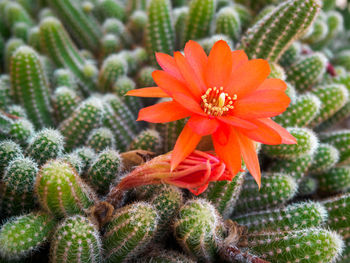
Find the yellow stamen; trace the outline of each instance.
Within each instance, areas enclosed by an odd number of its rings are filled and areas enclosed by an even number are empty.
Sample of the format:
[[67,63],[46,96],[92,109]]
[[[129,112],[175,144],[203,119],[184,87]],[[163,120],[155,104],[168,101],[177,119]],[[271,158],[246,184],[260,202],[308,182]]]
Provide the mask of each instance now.
[[209,115],[216,116],[221,116],[229,111],[234,108],[233,103],[233,101],[237,99],[237,95],[235,93],[233,97],[230,97],[228,94],[223,92],[223,87],[217,88],[218,87],[208,88],[207,91],[201,96],[202,100],[202,104],[201,105],[205,113]]

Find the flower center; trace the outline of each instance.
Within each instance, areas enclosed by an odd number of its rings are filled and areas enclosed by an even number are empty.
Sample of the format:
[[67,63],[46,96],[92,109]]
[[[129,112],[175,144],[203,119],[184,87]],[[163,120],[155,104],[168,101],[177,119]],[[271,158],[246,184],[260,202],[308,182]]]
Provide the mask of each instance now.
[[201,96],[202,100],[202,101],[201,105],[205,113],[209,115],[216,116],[221,116],[229,111],[234,108],[233,103],[237,98],[237,97],[236,93],[233,97],[228,96],[228,94],[223,92],[223,87],[219,88],[216,87],[212,88],[208,88],[204,95]]

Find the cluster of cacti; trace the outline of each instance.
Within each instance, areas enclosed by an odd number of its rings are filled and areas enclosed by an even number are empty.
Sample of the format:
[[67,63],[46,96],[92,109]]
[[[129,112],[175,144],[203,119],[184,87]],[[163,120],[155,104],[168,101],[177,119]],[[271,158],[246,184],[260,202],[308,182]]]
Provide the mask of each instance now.
[[[350,117],[350,8],[336,5],[333,0],[87,0],[0,0],[0,262],[8,263],[27,262],[112,262],[281,262],[349,262],[350,252],[350,132],[346,119]],[[132,89],[156,86],[151,74],[158,69],[155,52],[173,55],[173,51],[183,51],[187,40],[196,40],[208,54],[215,42],[224,39],[232,49],[243,49],[250,59],[260,58],[268,61],[271,68],[270,78],[279,78],[286,81],[291,102],[286,111],[273,119],[296,137],[297,145],[262,145],[259,154],[262,172],[261,189],[243,168],[231,181],[211,182],[205,192],[197,197],[178,187],[166,185],[143,186],[124,193],[118,206],[111,202],[109,192],[130,169],[123,158],[124,152],[138,150],[160,154],[171,151],[187,119],[151,125],[136,121],[140,108],[167,100],[123,96]],[[263,132],[274,136],[274,131],[262,128]]]

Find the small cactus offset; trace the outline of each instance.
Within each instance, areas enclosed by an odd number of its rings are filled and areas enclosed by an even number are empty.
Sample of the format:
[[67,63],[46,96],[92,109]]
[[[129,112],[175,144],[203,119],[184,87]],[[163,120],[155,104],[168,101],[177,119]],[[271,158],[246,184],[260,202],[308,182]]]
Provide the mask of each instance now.
[[[287,174],[293,177],[297,182],[298,183],[302,180],[309,170],[314,160],[312,155],[304,155],[304,156],[293,159],[285,160],[281,159],[277,160],[277,159],[273,161],[269,167],[269,172],[282,173]],[[317,150],[319,149],[318,147]]]
[[85,212],[94,202],[96,197],[92,191],[80,178],[74,169],[69,163],[57,160],[48,161],[44,166],[42,166],[36,178],[35,191],[41,207],[46,211],[51,213],[57,217],[61,218],[66,216]]
[[79,158],[80,156],[81,164],[82,162],[82,167],[81,167],[83,171],[87,170],[88,166],[93,159],[95,158],[96,154],[93,149],[92,149],[88,147],[83,147],[85,146],[77,148],[76,148],[73,153],[74,154],[76,154]]
[[337,231],[345,239],[350,237],[349,218],[348,214],[349,212],[347,208],[350,198],[349,194],[344,194],[339,196],[330,198],[327,199],[322,201],[322,203],[326,208],[329,216],[328,217],[327,225],[332,229]]
[[343,107],[348,100],[349,95],[347,89],[342,85],[333,84],[335,85],[331,85],[317,88],[311,92],[318,97],[322,103],[320,109],[318,113],[310,124],[311,127],[315,127],[324,121],[328,119],[336,112]]
[[291,199],[296,195],[298,186],[295,180],[291,176],[277,173],[273,173],[271,174],[265,174],[262,180],[262,187],[260,191],[252,178],[248,177],[243,185],[240,196],[238,200],[235,208],[234,215],[240,214],[247,213],[251,211],[256,211],[280,206],[284,204]]
[[335,147],[339,152],[339,159],[338,163],[341,164],[348,164],[350,161],[350,132],[346,130],[340,130],[342,131],[338,131],[325,133],[320,134],[321,141],[324,143],[327,143]]
[[53,97],[52,99],[56,115],[58,121],[62,121],[69,117],[77,106],[81,101],[81,97],[77,94],[77,92],[70,88],[66,86],[59,86],[54,92]]
[[287,76],[287,81],[294,85],[297,91],[302,92],[309,90],[312,86],[320,81],[324,73],[325,73],[327,60],[325,56],[321,53],[315,53],[307,56],[302,57],[298,60],[292,65],[290,66],[286,72]]
[[26,256],[42,247],[50,238],[56,224],[56,222],[54,218],[48,214],[41,212],[37,213],[32,213],[13,218],[0,227],[0,255],[9,260],[15,260],[25,258]]
[[99,154],[92,162],[88,171],[86,179],[91,185],[99,193],[105,193],[109,190],[111,183],[117,179],[121,170],[122,162],[121,158],[118,152],[110,149],[106,149]]
[[276,146],[264,145],[262,149],[269,156],[274,158],[287,159],[293,159],[307,155],[312,155],[317,148],[318,144],[318,140],[316,134],[312,131],[308,129],[304,128],[289,128],[288,130],[297,140],[297,144],[289,145],[278,145]]
[[30,142],[26,151],[29,156],[31,157],[40,165],[44,164],[47,160],[55,158],[59,156],[63,153],[64,145],[64,139],[60,132],[56,130],[50,129],[43,129],[32,137]]
[[88,218],[78,215],[67,218],[59,225],[53,235],[50,250],[50,262],[54,263],[67,262],[75,262],[98,263],[102,262],[102,244],[99,233],[96,227]]
[[105,258],[105,262],[126,262],[132,258],[135,258],[145,251],[154,237],[158,222],[158,216],[153,206],[147,203],[141,202],[137,202],[117,210],[110,223],[106,226],[106,230],[103,238],[103,242]]
[[98,128],[91,131],[87,140],[86,145],[92,149],[97,153],[98,153],[107,148],[115,149],[115,140],[113,132],[110,129],[102,127],[103,128]]
[[350,168],[348,167],[334,167],[317,175],[316,179],[318,180],[319,184],[319,190],[323,192],[334,193],[344,192],[348,190],[350,187]]
[[239,197],[246,174],[245,172],[241,172],[230,182],[225,181],[215,182],[210,183],[207,190],[201,196],[201,198],[205,198],[213,204],[221,215],[225,218],[228,218],[233,212],[237,201]]
[[260,58],[267,59],[271,62],[276,62],[286,49],[287,49],[294,39],[298,37],[310,26],[320,9],[320,3],[316,0],[290,0],[283,2],[271,12],[260,20],[243,35],[240,47],[244,49],[250,58]]
[[243,225],[248,227],[250,233],[265,232],[271,232],[269,231],[278,232],[295,230],[321,226],[327,221],[327,211],[324,206],[319,203],[315,202],[307,202],[303,203],[292,204],[281,209],[267,210],[259,212],[255,212],[251,213],[241,216],[234,217],[234,220]]
[[320,99],[316,96],[312,94],[303,94],[305,95],[298,96],[295,102],[291,104],[285,112],[280,115],[276,116],[274,119],[277,123],[283,126],[287,126],[292,127],[294,126],[299,127],[304,127],[308,125],[319,113],[321,107],[321,103]]
[[315,263],[320,262],[335,262],[339,257],[343,249],[344,243],[340,236],[335,232],[318,228],[309,228],[303,230],[282,232],[253,234],[248,237],[248,242],[250,243],[250,247],[252,251],[259,254],[264,259],[274,262],[302,262],[304,263],[311,262]]
[[18,157],[9,163],[2,179],[2,184],[0,192],[0,212],[4,215],[18,215],[27,212],[36,207],[36,201],[34,195],[34,186],[35,180],[38,170],[37,164],[28,158]]
[[221,10],[217,13],[216,22],[216,33],[221,34],[227,35],[229,37],[234,40],[237,40],[239,37],[241,32],[241,28],[240,19],[238,14],[236,10],[232,7],[227,7],[220,9]]
[[88,137],[89,133],[95,128],[99,127],[102,121],[103,113],[103,106],[101,101],[97,98],[92,97],[86,100],[81,103],[67,119],[60,124],[59,129],[62,134],[66,140],[66,149],[71,149],[84,143]]
[[208,202],[201,199],[186,202],[179,212],[178,218],[174,221],[174,234],[179,243],[186,252],[201,261],[210,262],[214,259],[218,252],[218,248],[223,237],[223,224],[215,208]]
[[320,143],[313,157],[313,159],[312,164],[310,168],[310,172],[314,173],[318,173],[320,172],[329,170],[331,168],[338,162],[339,158],[339,153],[337,149],[333,146],[326,144]]
[[11,75],[10,73],[12,91],[18,102],[25,108],[29,118],[37,128],[48,127],[52,127],[54,123],[52,117],[52,109],[50,105],[50,92],[40,59],[37,53],[31,48],[27,46],[22,46],[16,50],[11,59]]
[[9,140],[5,140],[0,142],[0,177],[1,179],[3,172],[4,174],[5,169],[12,160],[18,157],[21,157],[22,155],[22,147],[13,141]]
[[156,130],[152,129],[147,129],[138,134],[129,146],[128,148],[131,150],[141,149],[143,150],[155,152],[159,152],[160,149],[162,145],[161,142],[161,138],[159,134]]
[[7,133],[9,137],[9,138],[23,146],[29,145],[28,144],[30,139],[34,134],[34,127],[32,123],[28,120],[23,118],[19,118],[11,122],[9,129]]

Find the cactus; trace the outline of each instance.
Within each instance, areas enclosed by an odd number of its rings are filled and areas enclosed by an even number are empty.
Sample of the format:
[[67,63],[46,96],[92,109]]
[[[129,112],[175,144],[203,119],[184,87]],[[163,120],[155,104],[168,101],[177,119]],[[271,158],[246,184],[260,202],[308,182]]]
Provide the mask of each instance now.
[[113,85],[118,78],[118,77],[122,76],[126,74],[128,69],[127,70],[128,65],[125,59],[124,59],[119,55],[113,54],[109,56],[103,61],[103,63],[101,69],[99,73],[99,89],[102,93],[103,92],[111,91]]
[[299,37],[311,24],[318,13],[320,8],[320,3],[316,0],[290,0],[281,3],[274,11],[265,16],[246,32],[242,38],[240,48],[244,49],[250,58],[261,58],[266,59],[270,62],[274,62],[278,60],[283,53],[289,46],[295,38]]
[[271,72],[269,76],[269,78],[275,78],[283,80],[287,79],[286,78],[285,72],[283,68],[279,65],[275,63],[270,63],[270,66]]
[[340,130],[342,131],[338,131],[325,133],[320,134],[320,138],[323,143],[327,143],[335,147],[339,152],[339,164],[348,164],[350,161],[350,145],[349,147],[350,133],[346,130]]
[[127,26],[128,29],[132,35],[134,40],[137,41],[142,41],[143,39],[143,32],[145,31],[148,19],[147,13],[141,10],[135,10],[137,11],[133,12],[129,18]]
[[147,9],[147,13],[148,17],[146,29],[146,44],[150,58],[155,62],[155,58],[154,56],[155,52],[160,52],[170,54],[172,53],[174,49],[175,37],[173,23],[171,15],[171,5],[170,0],[150,0]]
[[3,215],[18,215],[24,212],[30,211],[32,209],[36,206],[33,189],[34,189],[34,183],[38,169],[36,164],[32,160],[28,158],[18,157],[9,163],[7,167],[4,175],[2,179],[3,184],[0,193],[0,210]]
[[134,138],[134,134],[130,129],[128,125],[120,116],[115,113],[111,106],[107,104],[108,105],[104,105],[103,125],[113,131],[115,135],[116,148],[122,151],[131,143],[133,136]]
[[294,43],[290,45],[288,49],[283,53],[278,62],[280,65],[286,68],[290,66],[295,63],[300,56],[301,52],[301,44],[298,42],[294,42]]
[[30,26],[34,26],[34,22],[31,17],[28,13],[23,7],[23,6],[18,3],[13,1],[8,1],[10,2],[5,3],[4,15],[5,21],[7,25],[9,28],[13,27],[16,23],[21,22],[25,23]]
[[10,84],[9,77],[6,75],[0,75],[0,108],[1,110],[5,110],[6,108],[12,104],[12,101],[10,93]]
[[208,202],[199,198],[198,200],[191,200],[186,202],[180,209],[178,217],[174,223],[174,234],[178,242],[187,253],[201,261],[210,262],[214,259],[218,251],[218,247],[222,241],[223,231],[223,225],[216,209]]
[[94,11],[94,12],[96,16],[100,21],[104,21],[109,18],[115,18],[121,20],[125,20],[125,9],[123,8],[123,4],[118,0],[117,1],[113,0],[103,0],[99,1],[96,1],[96,5]]
[[316,43],[325,39],[328,33],[328,28],[327,23],[320,19],[317,19],[311,28],[309,28],[313,30],[308,30],[311,32],[306,33],[302,38],[303,42],[312,44]]
[[79,95],[72,89],[65,86],[59,86],[54,92],[52,100],[54,109],[55,109],[55,113],[57,118],[57,120],[61,121],[66,119],[72,114],[74,110],[81,101],[81,99]]
[[77,80],[79,84],[81,91],[86,94],[90,93],[94,88],[93,82],[84,73],[85,60],[79,53],[75,45],[63,27],[60,21],[53,17],[47,17],[41,21],[39,26],[40,30],[40,38],[41,48],[53,61],[57,66],[62,67],[66,67],[73,73]]
[[88,169],[88,166],[93,159],[94,159],[96,155],[92,148],[86,147],[79,147],[81,148],[76,148],[73,153],[80,157],[81,163],[81,168],[84,172],[85,171]]
[[14,104],[12,104],[12,105],[8,107],[7,112],[10,115],[21,118],[27,118],[27,114],[25,110],[22,106]]
[[86,145],[98,153],[107,148],[111,148],[114,149],[115,147],[115,139],[113,134],[111,130],[107,128],[102,127],[91,131],[87,140]]
[[344,244],[340,236],[335,232],[317,228],[311,228],[303,230],[286,232],[264,233],[249,236],[248,238],[249,246],[252,251],[261,255],[261,257],[272,262],[301,262],[305,263],[308,262],[312,263],[321,262],[335,262],[336,260],[341,254]]
[[315,95],[311,94],[304,94],[297,97],[295,102],[290,104],[286,111],[279,115],[273,118],[275,121],[282,126],[297,127],[305,127],[316,117],[320,110],[321,106],[321,102],[319,98]]
[[22,46],[16,50],[11,59],[11,87],[15,98],[25,108],[29,118],[37,128],[48,127],[53,127],[52,112],[49,99],[50,92],[46,78],[43,72],[43,68],[38,55],[33,49],[27,46]]
[[64,161],[63,162],[69,163],[71,167],[75,169],[76,172],[80,175],[82,174],[83,170],[84,164],[82,160],[79,155],[75,152],[70,152],[72,153],[62,155],[60,158],[57,159]]
[[146,66],[148,67],[144,67],[139,71],[137,81],[138,87],[149,87],[156,86],[156,85],[153,79],[152,74],[156,69],[157,68],[150,66]]
[[241,193],[235,208],[234,215],[246,213],[251,211],[255,211],[281,206],[289,200],[294,197],[297,192],[297,184],[295,180],[290,176],[284,174],[274,173],[272,174],[266,174],[262,176],[262,186],[259,192],[258,187],[253,179],[249,177],[246,180],[245,184],[243,185]]
[[213,204],[221,215],[225,218],[228,218],[233,212],[237,201],[239,197],[246,174],[245,172],[242,172],[235,176],[235,177],[231,182],[227,181],[211,182],[208,187],[208,188],[201,196],[201,198],[205,198]]
[[198,39],[206,37],[209,35],[211,24],[213,20],[216,7],[215,4],[215,0],[191,0],[189,7],[189,13],[187,18],[184,32],[184,36],[182,46],[190,39]]
[[310,168],[310,172],[314,173],[318,173],[329,170],[331,168],[338,162],[339,158],[339,153],[337,149],[334,146],[327,144],[320,143],[313,157],[313,161],[311,166]]
[[343,107],[348,100],[349,95],[347,90],[344,85],[333,84],[335,85],[330,85],[322,87],[319,87],[315,90],[311,92],[320,99],[321,103],[321,107],[318,113],[310,124],[313,127],[319,124],[328,119],[336,112]]
[[289,128],[288,131],[297,139],[297,144],[291,145],[279,145],[275,146],[265,145],[262,148],[265,153],[269,156],[274,158],[289,159],[293,159],[307,155],[312,155],[316,149],[318,145],[317,137],[311,130],[304,128]]
[[248,227],[249,233],[268,232],[278,232],[296,230],[322,226],[327,220],[327,211],[324,206],[317,202],[304,202],[300,203],[292,204],[281,209],[267,210],[259,212],[255,212],[233,218],[238,223]]
[[162,146],[161,142],[161,138],[159,134],[156,130],[150,129],[146,129],[137,135],[129,146],[129,150],[141,149],[144,150],[154,152],[158,152]]
[[45,211],[52,213],[55,217],[60,218],[66,216],[84,212],[94,203],[95,198],[94,194],[84,182],[80,178],[76,172],[69,163],[58,160],[52,160],[42,166],[36,178],[35,191],[40,204]]
[[324,172],[316,175],[319,183],[319,190],[323,192],[334,193],[342,192],[347,191],[350,187],[350,168],[348,167],[334,167]]
[[116,213],[110,222],[106,227],[105,233],[103,237],[103,242],[105,253],[105,262],[126,262],[132,258],[136,257],[144,251],[153,239],[158,223],[158,216],[154,209],[154,207],[149,204],[142,202],[134,203],[117,210]]
[[122,48],[122,44],[120,38],[112,34],[106,34],[103,38],[101,42],[102,48],[102,57],[106,57],[111,54],[120,51]]
[[235,9],[231,7],[224,7],[226,8],[221,8],[219,12],[217,13],[216,22],[216,33],[218,34],[222,34],[226,35],[232,39],[237,41],[241,32],[241,28],[239,16]]
[[119,39],[120,39],[120,44],[126,48],[126,47],[130,47],[132,43],[132,37],[130,33],[123,23],[119,20],[114,18],[109,18],[104,21],[102,27],[105,35],[110,34],[112,34]]
[[12,34],[14,37],[22,39],[25,42],[27,42],[29,30],[29,25],[23,22],[19,22],[15,24],[14,24],[11,31],[12,31]]
[[173,222],[178,213],[180,208],[183,204],[183,195],[181,191],[177,188],[172,186],[165,186],[158,190],[159,191],[154,191],[152,197],[150,197],[148,201],[156,208],[158,216],[159,216],[157,229],[156,232],[156,240],[164,240],[167,235],[170,231],[169,227]]
[[87,173],[86,179],[91,185],[99,193],[105,193],[108,191],[111,184],[114,180],[118,179],[119,174],[121,170],[122,160],[118,152],[110,149],[107,149],[103,151],[93,160]]
[[50,262],[56,263],[63,262],[84,262],[89,263],[98,262],[102,262],[102,243],[97,228],[89,219],[79,215],[75,215],[64,220],[57,228],[52,238],[53,239],[50,250]]
[[303,197],[312,195],[316,193],[318,186],[318,180],[312,177],[308,176],[306,177],[305,177],[300,181],[298,189],[298,196],[299,196]]
[[4,61],[4,68],[6,72],[10,72],[11,57],[18,48],[25,45],[24,41],[22,39],[18,38],[10,38],[6,43],[4,53],[5,58]]
[[109,104],[117,115],[125,121],[127,122],[127,126],[131,131],[132,132],[137,133],[140,129],[140,128],[136,122],[133,113],[130,109],[128,105],[127,106],[120,97],[116,95],[112,94],[108,94],[103,97],[103,102]]
[[10,140],[3,140],[5,141],[0,141],[0,180],[2,177],[3,172],[4,174],[5,169],[12,160],[18,157],[21,157],[22,155],[22,150],[20,146],[16,143]]
[[[311,155],[305,155],[303,156],[298,158],[287,160],[274,160],[269,167],[269,172],[282,173],[287,174],[291,176],[299,183],[303,178],[306,174],[313,163],[313,156]],[[318,147],[317,150],[319,149]]]
[[16,142],[17,142],[23,146],[27,145],[31,136],[34,134],[34,128],[32,123],[26,119],[20,118],[12,122],[8,132],[9,137]]
[[53,78],[53,86],[57,88],[56,89],[62,86],[64,86],[68,88],[73,90],[77,90],[77,84],[73,74],[68,70],[63,68],[59,68],[54,71]]
[[39,213],[32,213],[12,218],[3,225],[0,230],[0,255],[5,258],[11,260],[21,259],[26,257],[43,246],[49,239],[52,232],[57,222],[49,215],[40,211]]
[[349,210],[347,209],[348,205],[350,199],[349,194],[345,194],[338,196],[329,198],[322,201],[322,203],[326,208],[329,216],[328,217],[327,225],[333,230],[336,230],[345,239],[350,237],[349,218],[348,214]]
[[66,140],[66,149],[71,149],[76,146],[83,144],[87,138],[89,133],[95,128],[99,127],[102,120],[103,111],[103,107],[102,102],[98,99],[93,97],[89,97],[91,98],[82,102],[67,119],[60,124],[59,129],[61,133],[65,136]]
[[49,0],[47,1],[50,6],[65,24],[74,37],[77,42],[82,46],[91,50],[97,53],[99,46],[99,41],[102,34],[101,30],[98,24],[94,19],[83,12],[82,7],[79,3],[79,1],[57,0]]
[[56,158],[62,154],[64,147],[64,142],[63,137],[57,130],[49,129],[44,129],[35,134],[30,143],[26,151],[29,156],[31,157],[40,165],[44,164],[47,160]]
[[303,57],[288,68],[286,72],[287,76],[287,81],[289,81],[299,92],[303,92],[307,90],[319,81],[325,72],[327,59],[322,53],[314,53],[314,54]]
[[114,84],[112,90],[113,88],[113,92],[117,94],[130,109],[134,114],[136,116],[143,105],[141,100],[139,98],[131,96],[124,96],[127,92],[136,88],[136,85],[134,81],[130,78],[126,76],[120,76]]

